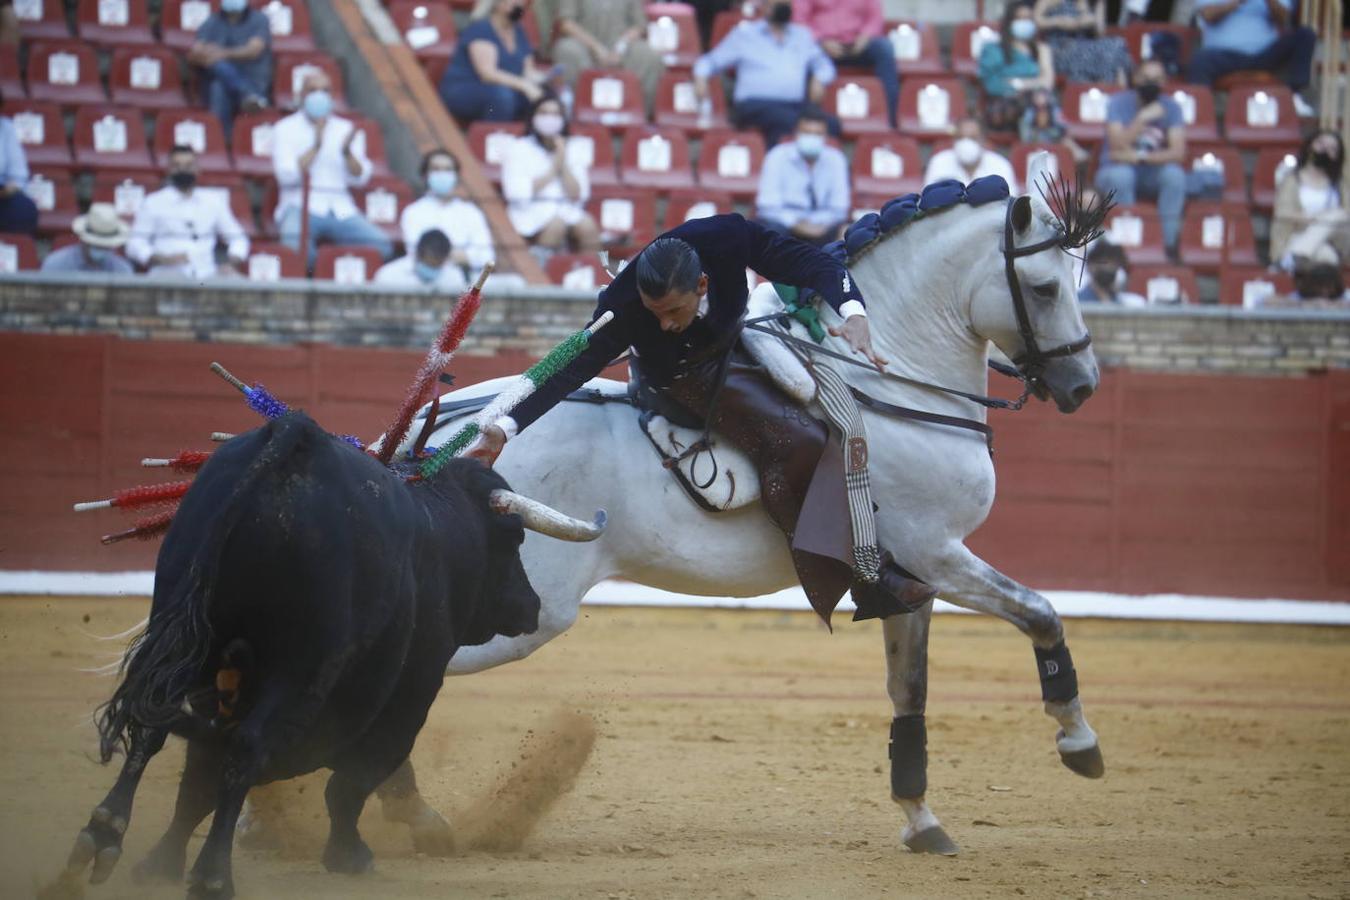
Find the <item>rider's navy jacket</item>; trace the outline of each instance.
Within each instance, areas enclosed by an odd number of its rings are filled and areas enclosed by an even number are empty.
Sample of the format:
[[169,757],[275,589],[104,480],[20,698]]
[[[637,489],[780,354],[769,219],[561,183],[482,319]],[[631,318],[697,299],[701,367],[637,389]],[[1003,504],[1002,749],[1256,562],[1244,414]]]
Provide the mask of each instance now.
[[642,305],[636,282],[635,266],[629,265],[600,294],[593,321],[607,311],[614,311],[614,319],[593,337],[587,350],[556,376],[516,407],[511,416],[521,431],[632,346],[642,361],[643,374],[657,384],[666,384],[681,370],[683,362],[707,352],[741,320],[748,302],[747,267],[767,279],[815,291],[838,312],[844,303],[863,299],[843,264],[810,244],[776,233],[736,213],[692,220],[662,235],[682,239],[696,250],[708,279],[707,311],[681,333],[662,332],[657,318]]

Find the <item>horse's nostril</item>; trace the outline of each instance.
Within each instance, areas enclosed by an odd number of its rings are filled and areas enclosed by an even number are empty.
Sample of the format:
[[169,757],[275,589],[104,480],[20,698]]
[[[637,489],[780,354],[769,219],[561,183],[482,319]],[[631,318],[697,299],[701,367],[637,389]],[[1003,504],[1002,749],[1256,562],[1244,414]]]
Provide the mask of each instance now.
[[1079,386],[1073,390],[1072,395],[1074,400],[1077,405],[1081,405],[1089,399],[1094,394],[1094,387],[1090,384],[1086,383]]

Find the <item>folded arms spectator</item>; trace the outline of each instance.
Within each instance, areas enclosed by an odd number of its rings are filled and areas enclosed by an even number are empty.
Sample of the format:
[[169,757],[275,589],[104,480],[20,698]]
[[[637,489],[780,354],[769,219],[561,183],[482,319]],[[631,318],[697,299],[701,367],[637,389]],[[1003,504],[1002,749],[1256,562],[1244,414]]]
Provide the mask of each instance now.
[[622,67],[635,73],[642,85],[648,113],[652,110],[658,84],[665,67],[659,54],[646,40],[647,15],[642,0],[562,0],[558,10],[558,30],[561,35],[553,45],[552,57],[561,66],[566,84],[574,85],[580,70],[585,68]]
[[1043,40],[1049,45],[1056,71],[1068,81],[1076,82],[1125,84],[1131,67],[1129,51],[1122,37],[1104,36],[1106,17],[1106,0],[1036,0],[1034,18]]
[[824,51],[837,66],[857,66],[871,68],[883,86],[887,98],[889,123],[895,128],[899,91],[899,85],[894,48],[884,36],[885,26],[880,0],[795,0],[793,7],[793,21],[810,29]]
[[835,240],[850,211],[850,190],[848,180],[848,162],[843,152],[826,144],[826,116],[819,109],[807,108],[799,120],[794,141],[780,144],[769,151],[764,160],[756,201],[756,214],[761,224],[768,228],[820,246]]
[[475,204],[459,196],[458,172],[454,157],[446,151],[437,149],[424,156],[421,172],[427,187],[427,193],[406,207],[399,220],[405,248],[415,248],[422,235],[434,229],[442,232],[450,240],[452,265],[468,269],[473,276],[486,264],[495,260],[492,236],[485,216]]
[[965,183],[991,175],[1002,177],[1008,183],[1010,191],[1017,194],[1018,184],[1012,165],[1006,157],[989,149],[985,144],[982,123],[975,116],[967,116],[958,121],[955,134],[956,138],[953,147],[933,153],[925,170],[925,183],[931,183],[941,180],[952,179]]
[[[14,233],[32,235],[37,226],[38,211],[34,201],[23,192],[30,176],[25,153],[12,120],[7,116],[0,116],[0,233]],[[0,95],[0,107],[4,96]]]
[[1270,256],[1273,262],[1293,274],[1299,282],[1316,280],[1315,269],[1328,268],[1335,270],[1350,262],[1350,224],[1340,187],[1345,164],[1343,143],[1339,135],[1331,131],[1319,131],[1309,136],[1301,146],[1297,168],[1287,173],[1279,183],[1271,231]]
[[1023,94],[1034,89],[1054,90],[1055,72],[1049,48],[1044,42],[1036,40],[1037,29],[1031,7],[1024,4],[1009,4],[1004,12],[999,41],[987,43],[982,47],[979,58],[979,72],[981,84],[986,96],[985,105],[986,122],[992,130],[1005,131],[1016,130],[1024,105]]
[[508,121],[522,119],[528,104],[542,97],[545,75],[536,69],[532,55],[533,49],[520,22],[526,7],[524,0],[480,0],[474,11],[474,21],[460,33],[458,44],[439,85],[440,95],[448,110],[462,120]]
[[249,5],[249,0],[220,0],[220,8],[206,19],[198,29],[194,45],[190,49],[186,59],[200,70],[208,106],[221,122],[227,139],[231,133],[233,121],[238,111],[252,111],[266,107],[273,75],[272,44],[269,21],[266,15]]
[[189,146],[177,145],[170,151],[167,175],[168,186],[146,196],[135,216],[126,250],[128,257],[154,274],[178,275],[196,278],[211,278],[219,273],[215,254],[217,241],[227,243],[227,261],[222,268],[228,273],[240,274],[248,257],[249,241],[230,209],[225,190],[207,190],[197,186],[196,154]]
[[1211,85],[1223,75],[1240,70],[1285,71],[1285,81],[1295,93],[1295,105],[1300,116],[1312,116],[1315,112],[1298,93],[1310,83],[1312,61],[1317,41],[1315,32],[1310,28],[1292,25],[1293,0],[1196,0],[1195,6],[1202,37],[1202,45],[1192,54],[1189,71],[1190,82]]
[[598,250],[601,245],[598,226],[584,208],[590,189],[586,167],[568,155],[568,127],[561,103],[551,95],[546,95],[531,106],[525,135],[515,140],[503,163],[503,193],[508,205],[508,214],[516,231],[536,246],[550,250],[563,249],[569,245],[578,252]]
[[375,274],[374,283],[384,286],[424,290],[428,289],[450,293],[459,293],[467,287],[467,282],[458,266],[451,263],[451,242],[445,233],[436,228],[423,233],[408,254],[385,264]]
[[129,239],[130,227],[118,217],[115,207],[109,203],[93,203],[86,214],[73,220],[72,229],[81,242],[52,251],[43,261],[41,271],[45,273],[71,273],[75,272],[117,274],[134,274],[134,269],[131,263],[117,252]]

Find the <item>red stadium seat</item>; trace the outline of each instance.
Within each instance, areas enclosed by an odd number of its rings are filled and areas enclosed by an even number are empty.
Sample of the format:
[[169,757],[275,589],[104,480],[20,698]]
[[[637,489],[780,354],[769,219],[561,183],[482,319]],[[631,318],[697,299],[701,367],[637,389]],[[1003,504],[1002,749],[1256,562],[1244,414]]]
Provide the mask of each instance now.
[[[629,129],[624,135],[620,161],[620,174],[622,183],[628,186],[660,190],[692,186],[693,180],[688,143],[683,131],[650,126]],[[704,141],[705,153],[709,138]]]
[[109,170],[95,174],[92,196],[92,202],[104,202],[113,204],[118,215],[129,222],[134,218],[146,196],[162,186],[162,176],[148,172],[116,171]]
[[700,38],[692,8],[683,4],[650,4],[647,9],[648,19],[646,38],[648,43],[661,57],[667,68],[686,68],[691,66],[701,54]]
[[1205,85],[1182,84],[1169,89],[1171,95],[1181,108],[1186,123],[1185,135],[1188,142],[1213,143],[1219,140],[1218,126],[1213,93]]
[[317,49],[312,34],[308,5],[300,0],[269,0],[259,7],[269,21],[273,51],[278,52],[307,52]]
[[1124,248],[1130,262],[1135,265],[1164,264],[1168,261],[1164,245],[1161,224],[1154,206],[1150,204],[1118,205],[1108,217],[1106,239]]
[[[19,34],[24,41],[41,40],[62,40],[70,38],[71,34],[65,13],[63,0],[28,0],[13,4],[13,10],[19,25]],[[18,56],[17,49],[12,49],[2,55],[11,56],[16,62]]]
[[953,30],[951,50],[952,68],[958,74],[969,76],[977,76],[979,69],[978,61],[983,44],[999,41],[999,22],[990,21],[969,21],[956,24]]
[[1210,202],[1189,203],[1185,211],[1180,240],[1180,253],[1184,264],[1205,272],[1214,272],[1226,265],[1248,266],[1259,265],[1250,212],[1245,206]]
[[1097,144],[1105,139],[1107,130],[1107,110],[1110,97],[1123,89],[1118,86],[1107,84],[1068,83],[1061,92],[1061,110],[1070,137],[1077,141]]
[[[524,124],[520,122],[502,122],[476,121],[469,126],[467,137],[470,149],[478,161],[486,176],[495,182],[500,182],[500,173],[501,163],[515,138],[524,134]],[[577,132],[574,126],[573,133]]]
[[916,76],[928,77],[948,74],[949,70],[942,60],[937,32],[931,25],[912,19],[887,21],[885,37],[890,41],[895,54],[898,68],[904,77]]
[[856,142],[852,164],[853,190],[859,194],[880,196],[888,199],[908,193],[920,191],[924,185],[923,169],[918,146],[913,139],[894,134],[881,135],[864,135]]
[[4,112],[10,117],[29,164],[35,166],[55,166],[69,168],[74,166],[74,159],[68,143],[61,109],[57,104],[6,97]]
[[390,15],[408,45],[419,59],[438,58],[448,60],[454,53],[458,33],[449,6],[429,0],[394,0],[389,7]]
[[348,115],[356,127],[364,131],[366,144],[366,153],[372,164],[373,170],[373,175],[383,177],[391,174],[381,128],[376,121],[359,114],[352,113]]
[[621,69],[586,69],[579,74],[575,94],[575,122],[600,124],[615,130],[645,123],[646,116],[641,85],[635,73]]
[[212,12],[212,3],[207,0],[162,0],[160,19],[160,26],[163,42],[167,46],[178,51],[186,51],[195,43],[197,30]]
[[[747,21],[752,21],[758,18],[759,8],[743,6],[739,9],[726,10],[716,13],[710,33],[710,47],[716,47],[735,28]],[[747,16],[743,13],[748,7],[754,15]]]
[[766,150],[761,134],[756,131],[734,131],[730,129],[711,130],[705,135],[701,149],[698,170],[699,185],[706,190],[724,191],[737,198],[752,198],[756,193]]
[[1182,63],[1188,62],[1192,50],[1199,40],[1198,29],[1185,26],[1152,21],[1138,21],[1125,26],[1120,30],[1129,51],[1136,64],[1152,57],[1151,49],[1145,37],[1150,34],[1161,32],[1174,34],[1181,41]]
[[282,244],[266,243],[253,245],[247,266],[246,275],[252,281],[270,282],[283,278],[306,278],[304,261],[298,252]]
[[1301,130],[1290,90],[1282,85],[1249,85],[1236,88],[1229,92],[1226,104],[1224,132],[1228,141],[1245,149],[1280,144],[1297,143],[1301,138]]
[[601,125],[578,123],[571,123],[568,156],[579,164],[589,164],[588,176],[592,187],[614,186],[620,183],[619,175],[614,154],[613,140],[608,129]]
[[672,191],[665,213],[664,229],[671,229],[693,218],[701,218],[734,211],[734,203],[729,193],[698,188],[693,190]]
[[93,47],[81,41],[35,42],[30,46],[27,68],[28,94],[34,100],[51,101],[67,105],[102,104],[107,102],[107,96],[100,81],[97,56]]
[[19,99],[27,96],[27,91],[22,81],[17,52],[0,54],[0,90],[5,97]]
[[400,179],[387,175],[373,178],[364,188],[354,191],[355,200],[366,219],[381,229],[395,244],[402,241],[402,232],[399,226],[399,219],[404,209],[413,199],[411,188]]
[[234,170],[242,175],[272,177],[274,170],[271,156],[273,128],[283,114],[275,110],[263,110],[250,113],[242,113],[235,119],[231,141]]
[[967,107],[964,82],[956,78],[946,77],[908,78],[902,81],[899,114],[899,130],[901,134],[917,137],[927,137],[951,134],[956,122],[966,114]]
[[1010,149],[1009,157],[1016,177],[1025,190],[1030,191],[1034,190],[1033,186],[1028,184],[1029,164],[1032,154],[1045,150],[1051,154],[1051,170],[1049,174],[1053,177],[1063,176],[1071,185],[1076,179],[1076,163],[1072,151],[1062,143],[1052,144],[1030,144],[1016,143]]
[[30,177],[23,190],[34,202],[38,209],[38,234],[49,237],[69,232],[72,222],[80,214],[74,183],[65,169],[46,169],[33,167],[30,171]]
[[656,232],[655,197],[651,191],[620,187],[610,187],[593,192],[586,206],[587,210],[599,225],[607,247],[617,255],[626,257],[654,239]]
[[140,110],[123,107],[101,106],[86,106],[77,110],[73,143],[76,163],[83,168],[143,170],[154,172],[157,168],[149,153]]
[[1252,206],[1266,213],[1274,208],[1279,181],[1297,166],[1297,146],[1263,148],[1258,152],[1252,177],[1251,193]]
[[1193,304],[1201,301],[1195,272],[1188,267],[1171,265],[1131,265],[1128,280],[1128,290],[1146,298],[1151,305]]
[[103,47],[134,45],[152,45],[158,43],[150,27],[147,0],[79,0],[76,12],[76,27],[80,39]]
[[1223,201],[1238,204],[1248,203],[1246,178],[1241,155],[1236,148],[1223,144],[1207,145],[1193,145],[1188,142],[1186,166],[1188,170],[1197,171],[1209,169],[1218,171],[1224,179]]
[[157,117],[153,145],[153,153],[158,167],[166,169],[170,151],[174,145],[184,145],[192,147],[197,152],[199,172],[231,172],[233,168],[227,151],[222,128],[218,119],[209,111],[194,109],[162,110]]
[[658,126],[679,128],[692,135],[697,135],[710,128],[727,127],[728,123],[724,94],[719,80],[710,79],[708,85],[713,112],[710,120],[704,122],[699,115],[699,102],[694,93],[692,75],[679,71],[666,71],[658,84],[654,107],[654,120]]
[[35,243],[32,238],[26,235],[0,233],[0,275],[24,271],[37,271],[39,267]]
[[334,245],[325,245],[318,248],[315,264],[314,279],[333,281],[340,284],[363,285],[370,283],[383,263],[381,255],[376,249],[364,246]]
[[340,68],[331,57],[324,53],[312,52],[308,53],[280,53],[276,55],[273,89],[276,107],[283,109],[293,109],[297,107],[304,78],[315,68],[323,69],[331,80],[334,109],[340,112],[345,111],[345,85]]
[[591,290],[608,284],[612,279],[594,254],[555,254],[546,264],[546,274],[553,284],[578,290]]
[[206,193],[218,192],[222,194],[236,219],[252,241],[262,234],[256,223],[249,194],[240,176],[230,172],[204,173],[200,178],[197,190]]
[[892,131],[889,120],[890,112],[887,108],[885,93],[880,80],[874,76],[849,76],[841,75],[826,88],[824,106],[827,112],[837,116],[845,136],[852,137],[862,134],[888,133]]
[[1284,297],[1293,294],[1295,290],[1292,276],[1284,272],[1270,272],[1260,267],[1232,265],[1221,268],[1219,276],[1219,302],[1223,305],[1234,305],[1249,308],[1261,305],[1262,301],[1272,297]]
[[166,48],[147,46],[114,47],[109,78],[112,103],[154,109],[186,105],[187,101],[183,92],[177,54]]

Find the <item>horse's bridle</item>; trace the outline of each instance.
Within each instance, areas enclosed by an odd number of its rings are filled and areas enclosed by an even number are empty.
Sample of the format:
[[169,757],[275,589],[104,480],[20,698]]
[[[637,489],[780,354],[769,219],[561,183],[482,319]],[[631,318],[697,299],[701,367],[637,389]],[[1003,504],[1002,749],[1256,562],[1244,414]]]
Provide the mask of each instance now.
[[1065,236],[1061,233],[1036,243],[1018,247],[1014,242],[1013,210],[1016,199],[1009,199],[1006,210],[1003,240],[1001,250],[1004,257],[1005,276],[1012,299],[1020,336],[1023,342],[1023,351],[1011,360],[1030,386],[1038,386],[1048,360],[1080,353],[1091,345],[1091,334],[1087,333],[1077,340],[1045,351],[1040,348],[1033,332],[1027,307],[1014,264],[1017,258],[1033,255],[1054,248],[1062,248]]

